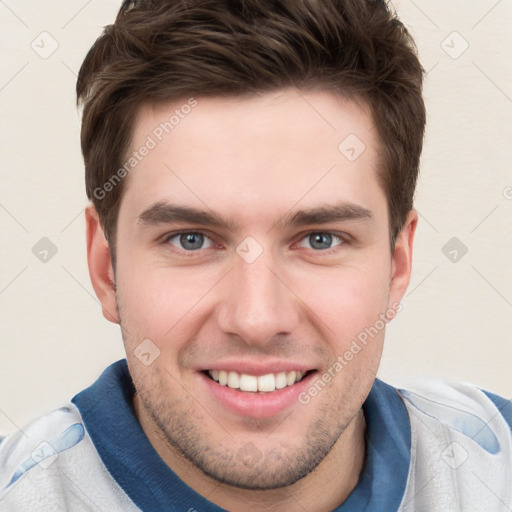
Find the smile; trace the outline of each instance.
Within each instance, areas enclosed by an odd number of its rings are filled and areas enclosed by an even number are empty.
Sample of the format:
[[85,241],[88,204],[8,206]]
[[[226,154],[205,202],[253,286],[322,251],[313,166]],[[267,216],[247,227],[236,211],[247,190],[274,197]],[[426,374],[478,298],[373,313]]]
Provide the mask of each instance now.
[[306,372],[299,371],[281,372],[275,374],[271,373],[264,375],[256,376],[243,373],[243,374],[233,371],[215,370],[211,370],[207,373],[213,380],[224,386],[246,392],[253,392],[268,393],[290,386],[302,380]]

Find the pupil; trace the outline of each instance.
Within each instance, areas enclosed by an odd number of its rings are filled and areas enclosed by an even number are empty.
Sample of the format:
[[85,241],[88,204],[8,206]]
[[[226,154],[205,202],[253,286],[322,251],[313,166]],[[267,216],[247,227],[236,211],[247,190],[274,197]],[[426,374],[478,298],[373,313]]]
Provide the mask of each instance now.
[[314,234],[310,236],[310,242],[312,247],[318,249],[328,249],[332,242],[332,235],[325,233],[321,233],[323,234]]
[[182,234],[180,238],[180,242],[184,248],[193,250],[201,248],[203,241],[203,235],[199,233],[191,233],[187,234]]

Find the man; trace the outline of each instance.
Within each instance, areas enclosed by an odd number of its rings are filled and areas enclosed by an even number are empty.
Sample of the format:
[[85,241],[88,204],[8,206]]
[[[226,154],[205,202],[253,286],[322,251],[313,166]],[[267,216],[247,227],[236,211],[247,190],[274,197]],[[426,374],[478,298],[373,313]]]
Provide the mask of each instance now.
[[376,378],[386,325],[401,309],[400,301],[409,283],[416,218],[413,199],[425,125],[421,68],[408,33],[383,2],[375,0],[151,0],[124,3],[114,25],[107,27],[87,56],[79,74],[77,92],[83,108],[82,140],[89,205],[86,213],[88,261],[92,283],[108,320],[120,324],[127,358],[107,368],[99,380],[62,408],[41,418],[1,442],[0,510],[215,511],[399,511],[509,510],[512,505],[512,406],[505,399],[467,385],[433,382],[421,389],[396,390]]

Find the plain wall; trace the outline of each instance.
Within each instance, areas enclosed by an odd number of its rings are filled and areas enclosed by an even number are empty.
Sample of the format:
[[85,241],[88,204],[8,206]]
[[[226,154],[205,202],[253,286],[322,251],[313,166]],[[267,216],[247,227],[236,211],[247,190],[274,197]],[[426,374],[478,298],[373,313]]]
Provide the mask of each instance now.
[[[412,280],[401,312],[388,327],[385,350],[379,376],[392,384],[406,386],[420,376],[435,376],[471,382],[509,398],[512,394],[512,346],[510,330],[512,314],[512,177],[512,2],[491,0],[402,0],[394,2],[403,20],[416,39],[422,63],[428,72],[425,84],[428,124],[416,202],[420,217],[416,241]],[[0,359],[0,432],[4,433],[61,404],[94,381],[108,364],[124,356],[119,328],[104,319],[90,283],[86,261],[84,209],[87,204],[79,142],[79,118],[75,106],[74,87],[79,66],[103,26],[112,22],[121,2],[110,0],[44,2],[8,0],[0,3],[0,31],[2,59],[0,74],[0,181],[1,258],[0,263],[1,352]],[[44,263],[33,253],[52,246],[58,251]]]

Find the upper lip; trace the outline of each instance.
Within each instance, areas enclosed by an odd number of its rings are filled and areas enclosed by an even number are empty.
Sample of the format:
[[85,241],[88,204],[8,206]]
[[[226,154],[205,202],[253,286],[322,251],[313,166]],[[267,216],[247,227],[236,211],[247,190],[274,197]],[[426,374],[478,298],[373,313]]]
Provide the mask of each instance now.
[[291,361],[283,360],[251,361],[245,360],[227,360],[213,363],[209,366],[198,369],[201,371],[214,370],[223,371],[233,371],[242,374],[246,374],[256,376],[260,376],[273,373],[274,374],[282,372],[287,373],[293,371],[298,371],[305,372],[315,369],[308,365]]

